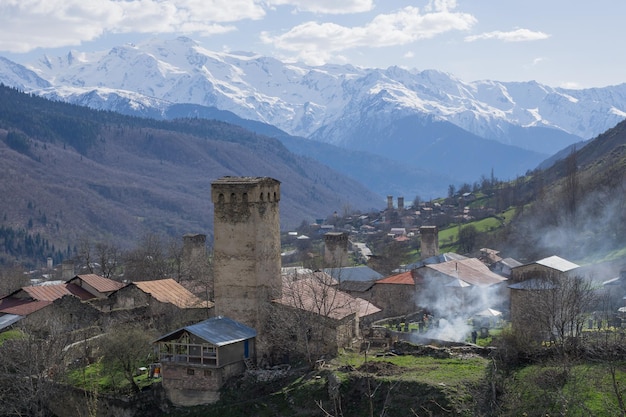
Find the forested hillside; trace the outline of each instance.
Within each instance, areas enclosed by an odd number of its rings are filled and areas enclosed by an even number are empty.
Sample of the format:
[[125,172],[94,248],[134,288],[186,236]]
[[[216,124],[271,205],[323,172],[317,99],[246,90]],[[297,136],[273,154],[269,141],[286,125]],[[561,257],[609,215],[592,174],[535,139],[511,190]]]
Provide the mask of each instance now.
[[[14,89],[0,87],[0,191],[3,196],[0,205],[0,226],[34,238],[37,234],[52,247],[61,248],[72,247],[81,236],[114,242],[123,247],[132,246],[145,233],[156,233],[166,236],[181,236],[186,233],[212,234],[212,204],[210,200],[210,183],[223,175],[249,176],[270,176],[282,182],[281,218],[282,228],[288,228],[350,207],[364,210],[382,206],[382,199],[359,184],[308,158],[292,154],[277,140],[265,137],[226,123],[197,119],[183,119],[166,122],[124,116],[51,101],[24,94]],[[8,254],[8,248],[2,247],[0,253]]]

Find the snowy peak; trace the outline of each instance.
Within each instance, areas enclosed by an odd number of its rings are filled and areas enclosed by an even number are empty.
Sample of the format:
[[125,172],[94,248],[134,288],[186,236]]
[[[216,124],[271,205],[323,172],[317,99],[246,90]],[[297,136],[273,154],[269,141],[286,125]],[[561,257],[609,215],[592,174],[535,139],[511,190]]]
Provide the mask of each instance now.
[[[289,133],[338,144],[349,134],[345,130],[362,121],[364,117],[385,119],[385,123],[410,115],[428,116],[449,122],[475,135],[508,143],[516,142],[512,136],[525,129],[552,129],[574,141],[594,137],[624,119],[626,112],[626,85],[584,90],[568,90],[550,87],[534,82],[463,81],[450,74],[434,70],[405,69],[397,66],[384,69],[359,68],[348,65],[328,65],[313,67],[297,63],[289,63],[247,52],[216,52],[208,50],[190,38],[181,37],[169,40],[152,39],[142,43],[121,45],[105,52],[83,53],[72,51],[61,57],[44,57],[27,68],[6,60],[0,61],[0,76],[5,84],[75,102],[88,102],[109,110],[106,97],[116,97],[111,103],[119,107],[124,100],[131,106],[155,104],[160,109],[167,103],[184,103],[215,107],[232,112],[243,118],[272,124]],[[538,149],[542,153],[552,150]]]

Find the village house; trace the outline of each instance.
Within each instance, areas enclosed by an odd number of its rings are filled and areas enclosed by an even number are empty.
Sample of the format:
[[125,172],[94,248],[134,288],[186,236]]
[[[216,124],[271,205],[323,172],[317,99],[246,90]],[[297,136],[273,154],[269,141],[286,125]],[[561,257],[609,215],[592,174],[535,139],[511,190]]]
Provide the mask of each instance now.
[[512,268],[509,288],[510,292],[510,318],[512,326],[517,329],[524,329],[537,335],[551,331],[551,329],[542,328],[540,324],[529,320],[529,310],[535,303],[536,299],[546,293],[556,291],[560,284],[564,280],[576,279],[577,272],[580,268],[579,265],[557,256],[551,256],[540,260]]
[[414,274],[419,277],[417,292],[419,306],[431,304],[432,300],[445,300],[447,311],[441,311],[437,313],[453,316],[459,314],[470,315],[488,308],[492,308],[496,310],[508,310],[508,300],[509,296],[506,284],[507,279],[490,271],[486,265],[476,258],[467,258],[439,263],[427,264],[415,270]]
[[377,280],[372,286],[370,300],[382,309],[382,316],[387,317],[393,317],[402,316],[416,312],[416,278],[413,271],[409,270]]
[[155,342],[159,362],[163,376],[163,387],[169,400],[176,406],[191,406],[216,402],[219,398],[219,390],[230,377],[242,374],[246,368],[246,362],[255,356],[255,341],[257,334],[256,330],[229,318],[218,316],[173,331],[158,338]]
[[[310,272],[312,273],[292,275],[288,274],[283,275],[283,290],[281,296],[273,301],[274,306],[272,316],[274,332],[279,345],[275,345],[274,349],[284,351],[286,347],[294,355],[303,355],[307,353],[299,350],[299,346],[306,346],[307,350],[316,352],[316,356],[331,356],[336,354],[339,348],[349,346],[355,338],[360,337],[360,321],[382,311],[378,307],[366,300],[354,297],[338,289],[337,282],[329,275],[323,272]],[[293,343],[288,346],[279,346],[286,341],[282,336],[281,329],[288,329],[295,326],[302,327],[300,332],[295,332],[290,335]],[[298,340],[298,333],[306,336],[307,340]]]
[[[92,274],[77,275],[66,282],[26,286],[0,299],[0,313],[4,322],[13,324],[19,322],[23,325],[35,328],[40,327],[44,332],[47,327],[54,325],[57,329],[74,330],[84,327],[90,327],[99,321],[97,311],[89,302],[106,296],[107,291],[121,288],[124,284]],[[47,321],[48,325],[44,326]]]
[[139,320],[160,318],[154,324],[160,329],[171,324],[190,323],[213,316],[213,302],[199,298],[173,279],[168,279],[140,281],[130,283],[112,293],[105,299],[94,302],[97,307],[108,314],[111,320],[127,321],[129,316]]

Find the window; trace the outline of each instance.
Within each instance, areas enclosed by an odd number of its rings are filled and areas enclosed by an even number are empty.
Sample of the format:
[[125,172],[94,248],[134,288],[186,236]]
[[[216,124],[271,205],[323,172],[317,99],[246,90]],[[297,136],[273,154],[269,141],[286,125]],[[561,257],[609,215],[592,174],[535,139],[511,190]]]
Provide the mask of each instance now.
[[211,377],[212,375],[212,371],[210,370],[204,370],[204,376],[207,377]]
[[193,375],[195,374],[195,370],[191,368],[187,368],[187,375]]

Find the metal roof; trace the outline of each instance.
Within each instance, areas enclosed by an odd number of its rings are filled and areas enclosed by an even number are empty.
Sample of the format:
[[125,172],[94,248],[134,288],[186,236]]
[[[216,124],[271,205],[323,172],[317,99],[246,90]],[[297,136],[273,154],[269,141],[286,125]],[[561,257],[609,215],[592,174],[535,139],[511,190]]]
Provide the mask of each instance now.
[[366,266],[356,266],[354,267],[326,268],[322,270],[337,280],[342,282],[347,281],[373,281],[384,277],[382,275],[371,268]]
[[338,283],[331,277],[323,272],[316,272],[301,277],[296,280],[292,280],[287,276],[283,276],[283,290],[280,299],[274,300],[277,303],[337,320],[343,319],[353,314],[362,315],[366,314],[368,315],[381,310],[367,301],[356,298],[338,289],[334,290],[329,295],[329,289]]
[[223,316],[219,316],[205,320],[201,322],[178,329],[157,339],[156,342],[169,340],[183,332],[188,332],[216,346],[222,346],[238,342],[244,340],[254,338],[257,334],[256,330],[232,319]]
[[105,277],[94,274],[82,274],[76,276],[68,281],[68,284],[79,280],[87,284],[97,290],[98,292],[103,293],[113,292],[118,290],[126,285],[126,284],[116,281],[109,279]]
[[490,271],[488,267],[479,260],[475,258],[469,258],[456,261],[450,261],[438,264],[426,265],[425,268],[436,271],[440,273],[456,279],[460,279],[466,283],[476,286],[490,286],[507,280],[507,279]]
[[412,271],[407,271],[401,273],[389,276],[380,280],[376,281],[376,284],[390,284],[411,285],[415,285],[415,281],[413,277]]
[[62,283],[64,284],[45,285],[41,285],[22,287],[22,290],[35,300],[42,301],[53,301],[67,295],[73,295],[82,300],[86,300],[93,299],[95,296],[78,285],[69,283]]
[[169,278],[168,279],[134,282],[133,284],[144,292],[149,294],[160,302],[172,304],[180,308],[205,308],[212,307],[213,303],[209,301],[203,301],[173,279]]
[[561,272],[566,272],[575,269],[580,266],[557,256],[552,256],[540,260],[535,263],[557,270]]
[[10,326],[18,321],[23,318],[23,316],[12,314],[6,314],[1,316],[0,317],[0,330],[2,330]]
[[0,313],[13,314],[22,316],[26,316],[29,314],[39,310],[51,304],[53,301],[47,301],[27,300],[10,297],[0,300]]

